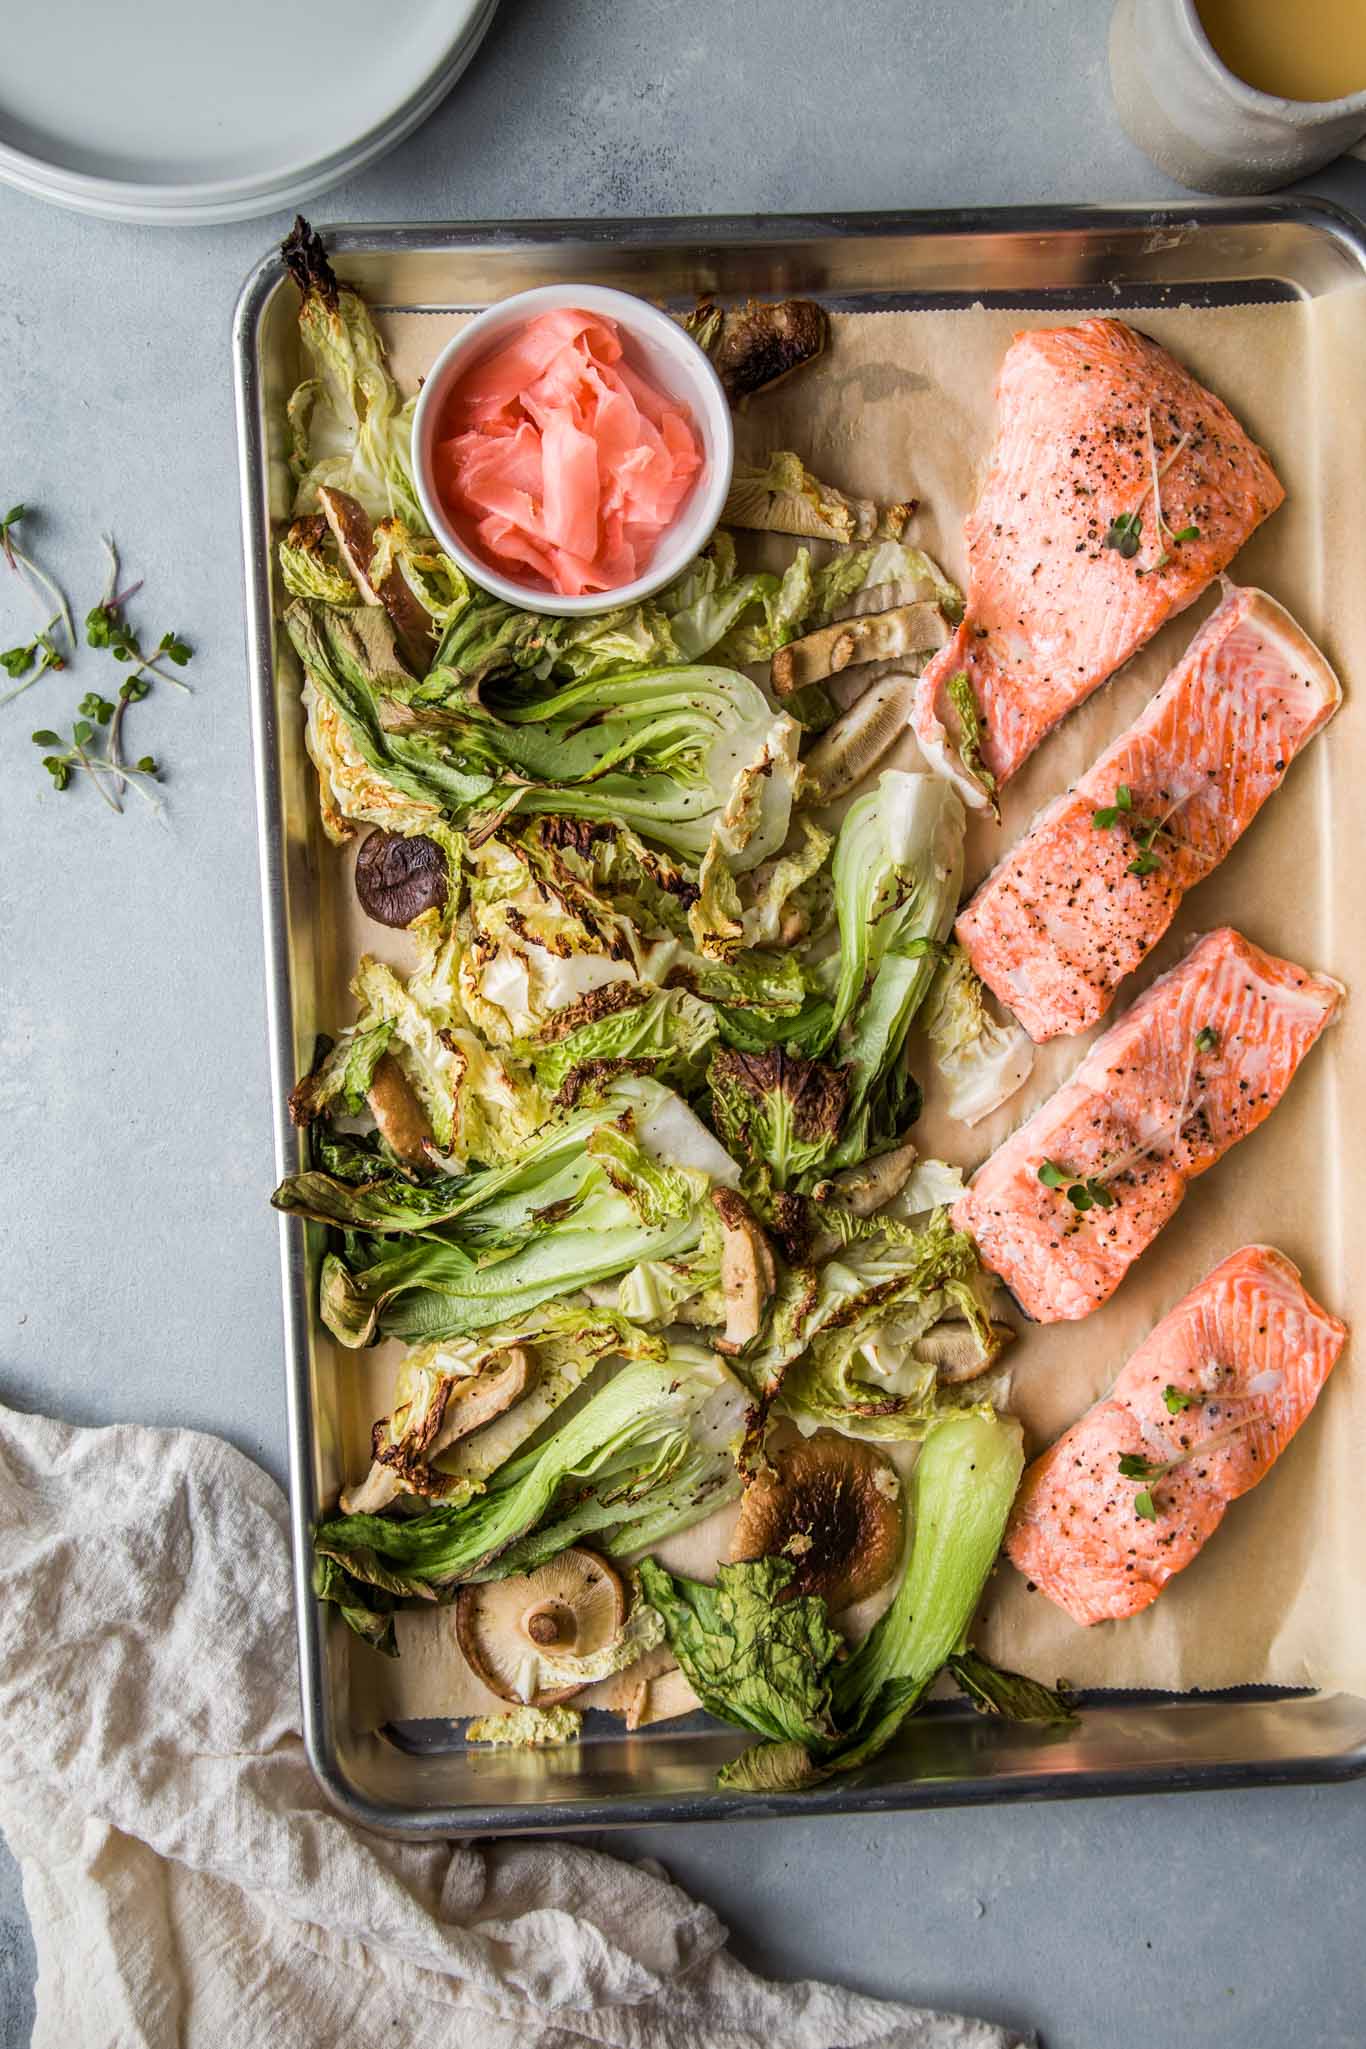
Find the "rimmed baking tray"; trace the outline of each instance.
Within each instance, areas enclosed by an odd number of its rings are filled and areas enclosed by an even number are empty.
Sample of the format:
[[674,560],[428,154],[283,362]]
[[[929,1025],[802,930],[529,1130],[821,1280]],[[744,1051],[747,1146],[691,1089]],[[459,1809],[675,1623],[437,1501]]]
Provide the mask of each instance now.
[[[744,1739],[701,1716],[629,1735],[607,1717],[591,1718],[579,1746],[534,1754],[470,1751],[441,1723],[367,1731],[351,1716],[352,1656],[370,1656],[310,1595],[309,1528],[340,1483],[338,1371],[313,1317],[315,1244],[298,1223],[280,1220],[294,1545],[304,1730],[312,1766],[333,1802],[365,1825],[408,1836],[510,1832],[1337,1779],[1366,1773],[1366,1699],[1343,1693],[1110,1694],[1090,1701],[1078,1727],[1050,1732],[986,1720],[966,1709],[935,1706],[865,1772],[810,1794],[758,1797],[718,1792],[713,1775]],[[565,277],[618,286],[688,305],[697,294],[812,294],[839,308],[874,311],[983,304],[1073,310],[1319,297],[1366,283],[1366,234],[1352,218],[1321,202],[1276,201],[1151,208],[1014,209],[980,213],[338,227],[323,237],[340,270],[377,306],[401,311],[474,310],[517,289]],[[271,531],[289,505],[283,404],[299,373],[294,292],[274,254],[249,276],[237,308],[234,343],[276,1158],[281,1176],[299,1162],[285,1101],[321,1021],[321,962],[332,923],[327,891],[338,864],[321,841],[291,658],[276,633]]]

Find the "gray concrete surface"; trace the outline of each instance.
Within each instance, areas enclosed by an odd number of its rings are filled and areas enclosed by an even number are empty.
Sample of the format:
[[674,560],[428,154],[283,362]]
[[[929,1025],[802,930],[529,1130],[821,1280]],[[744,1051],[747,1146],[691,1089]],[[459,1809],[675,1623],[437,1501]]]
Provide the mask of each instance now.
[[[86,1421],[136,1418],[216,1429],[281,1474],[283,1417],[260,958],[228,347],[229,317],[242,275],[287,224],[283,217],[198,233],[123,228],[72,217],[0,189],[0,498],[37,507],[34,535],[87,605],[99,589],[99,531],[112,526],[146,591],[137,616],[155,636],[173,624],[197,645],[192,700],[164,691],[138,709],[135,742],[167,762],[169,830],[136,811],[116,820],[85,790],[53,793],[27,736],[107,677],[92,660],[0,713],[0,1101],[8,1174],[0,1259],[0,1399]],[[445,108],[392,158],[312,207],[317,221],[901,207],[1161,197],[1172,191],[1115,127],[1105,72],[1106,9],[1095,0],[754,0],[736,7],[713,0],[506,0],[483,53]],[[1366,2038],[1359,1904],[1366,1881],[1366,1787],[627,1834],[608,1839],[619,1853],[656,1856],[729,1918],[742,1956],[775,1975],[821,1973],[885,1994],[977,2009],[1038,2027],[1049,2049],[1122,2049],[1144,2043],[1357,2049]],[[0,2049],[20,2049],[33,2027],[32,1956],[14,1864],[0,1866]],[[1348,165],[1315,182],[1366,212],[1366,167]],[[0,646],[21,614],[0,586]]]

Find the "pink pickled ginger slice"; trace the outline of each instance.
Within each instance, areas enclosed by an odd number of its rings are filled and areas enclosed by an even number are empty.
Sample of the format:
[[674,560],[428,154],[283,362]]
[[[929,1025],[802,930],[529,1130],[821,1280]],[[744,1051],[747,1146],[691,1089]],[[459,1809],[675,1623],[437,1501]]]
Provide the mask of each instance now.
[[466,374],[448,399],[435,458],[437,486],[457,530],[471,551],[516,580],[570,595],[620,588],[643,573],[664,530],[674,521],[703,466],[699,439],[686,408],[625,362],[617,323],[569,308],[540,316]]

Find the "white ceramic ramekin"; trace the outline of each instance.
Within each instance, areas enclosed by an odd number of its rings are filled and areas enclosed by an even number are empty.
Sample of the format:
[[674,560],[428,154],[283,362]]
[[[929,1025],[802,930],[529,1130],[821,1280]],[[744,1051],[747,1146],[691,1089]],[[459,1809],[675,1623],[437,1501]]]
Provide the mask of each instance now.
[[[733,433],[729,402],[707,356],[675,320],[644,300],[614,289],[573,284],[539,287],[505,298],[474,318],[438,355],[422,387],[413,424],[413,468],[418,495],[434,536],[477,586],[525,609],[558,616],[590,616],[643,600],[669,584],[709,540],[729,494],[733,463]],[[526,323],[547,312],[566,308],[598,314],[618,323],[629,360],[658,387],[686,406],[703,445],[703,469],[673,524],[660,536],[645,573],[626,586],[591,595],[563,595],[517,582],[496,571],[464,546],[447,518],[434,485],[432,457],[446,398],[465,370]]]
[[1110,30],[1110,63],[1113,92],[1121,123],[1132,140],[1166,173],[1189,188],[1212,193],[1241,194],[1271,191],[1320,168],[1366,137],[1366,91],[1319,103],[1289,100],[1251,88],[1223,65],[1205,35],[1193,0],[1118,0]]

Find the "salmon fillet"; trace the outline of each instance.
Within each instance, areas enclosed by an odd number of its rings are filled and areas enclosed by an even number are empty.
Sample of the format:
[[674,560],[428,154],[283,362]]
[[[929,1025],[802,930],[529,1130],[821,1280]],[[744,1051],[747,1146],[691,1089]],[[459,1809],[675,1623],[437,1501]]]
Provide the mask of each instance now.
[[1264,952],[1228,927],[1206,935],[1093,1045],[1074,1076],[983,1164],[953,1210],[954,1223],[973,1234],[985,1265],[1003,1279],[1027,1314],[1041,1323],[1081,1319],[1106,1300],[1181,1203],[1187,1185],[1269,1116],[1306,1054],[1342,1003],[1341,984]]
[[[1267,459],[1224,405],[1157,344],[1116,319],[1088,319],[1078,326],[1021,333],[1006,352],[996,386],[997,430],[987,477],[967,524],[968,588],[963,625],[921,676],[911,722],[926,758],[980,808],[990,793],[961,756],[962,723],[947,686],[964,674],[982,726],[981,759],[997,786],[1004,784],[1057,722],[1109,677],[1169,618],[1197,598],[1285,495]],[[1117,518],[1138,519],[1122,549],[1106,543]],[[1159,532],[1151,480],[1156,466],[1164,528]]]
[[[1346,1326],[1309,1297],[1292,1262],[1273,1248],[1250,1244],[1228,1257],[1161,1321],[1119,1374],[1112,1390],[1027,1469],[1006,1536],[1006,1553],[1029,1581],[1082,1626],[1137,1614],[1153,1602],[1170,1578],[1192,1561],[1219,1525],[1229,1504],[1262,1479],[1307,1417],[1345,1342]],[[1120,1473],[1120,1458],[1143,1462],[1142,1470]]]
[[[1285,610],[1261,590],[1231,589],[1135,724],[1109,747],[1069,793],[1055,801],[985,881],[957,920],[956,933],[978,974],[1038,1042],[1086,1030],[1106,1012],[1118,986],[1167,932],[1185,893],[1217,867],[1281,781],[1293,758],[1334,714],[1342,693],[1329,662]],[[1161,819],[1165,828],[1144,852],[1150,826]]]

